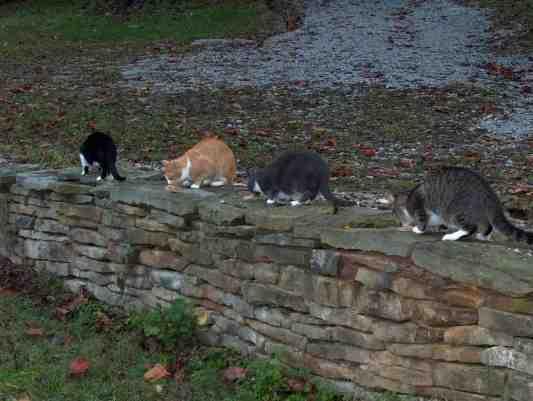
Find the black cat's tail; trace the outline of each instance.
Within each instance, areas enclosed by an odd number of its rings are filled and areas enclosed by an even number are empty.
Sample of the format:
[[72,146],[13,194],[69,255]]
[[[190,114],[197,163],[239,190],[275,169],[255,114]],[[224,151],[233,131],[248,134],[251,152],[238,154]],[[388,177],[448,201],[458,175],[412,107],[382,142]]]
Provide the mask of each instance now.
[[122,181],[126,180],[126,177],[120,176],[117,169],[115,164],[111,164],[110,171],[110,172],[114,179],[118,181]]
[[328,181],[327,179],[322,181],[320,186],[319,191],[324,197],[324,198],[332,203],[334,207],[334,213],[336,214],[338,210],[338,207],[343,207],[354,206],[354,202],[338,198],[333,195],[330,190]]
[[533,233],[525,231],[519,228],[514,226],[504,215],[503,210],[500,209],[495,215],[492,219],[491,223],[495,229],[513,240],[519,242],[524,242],[529,245],[533,245]]

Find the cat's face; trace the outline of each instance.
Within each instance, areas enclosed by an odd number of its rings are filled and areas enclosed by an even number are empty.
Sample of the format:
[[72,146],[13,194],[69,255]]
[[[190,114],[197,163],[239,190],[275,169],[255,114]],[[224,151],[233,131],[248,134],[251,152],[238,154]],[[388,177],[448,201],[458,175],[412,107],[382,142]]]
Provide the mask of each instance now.
[[172,160],[163,160],[163,172],[168,184],[170,185],[174,185],[178,183],[181,183],[188,178],[190,167],[190,160],[187,158],[182,156],[180,158]]
[[397,216],[403,226],[412,226],[414,222],[414,219],[408,211],[407,207],[407,203],[409,192],[403,192],[395,194],[388,194],[387,199],[392,206],[393,213]]

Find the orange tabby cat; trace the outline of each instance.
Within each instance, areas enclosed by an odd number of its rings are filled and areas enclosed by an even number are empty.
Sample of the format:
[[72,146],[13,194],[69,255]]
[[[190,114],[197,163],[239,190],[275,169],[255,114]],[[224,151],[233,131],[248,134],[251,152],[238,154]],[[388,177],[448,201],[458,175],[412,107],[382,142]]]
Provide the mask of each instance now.
[[226,184],[232,184],[236,173],[236,163],[234,155],[231,149],[221,140],[213,136],[205,138],[178,158],[173,160],[163,160],[163,171],[168,183],[167,190],[175,190],[178,184],[185,187],[196,189],[203,185],[209,185],[213,187],[222,186]]

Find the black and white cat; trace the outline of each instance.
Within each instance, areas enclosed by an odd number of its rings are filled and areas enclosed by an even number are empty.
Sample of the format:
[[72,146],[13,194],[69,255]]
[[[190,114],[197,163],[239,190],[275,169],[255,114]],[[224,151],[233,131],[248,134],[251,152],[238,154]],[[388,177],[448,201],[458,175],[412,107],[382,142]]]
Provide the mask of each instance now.
[[529,244],[533,244],[533,234],[522,230],[512,225],[505,216],[503,208],[497,195],[484,178],[474,171],[459,167],[443,167],[429,173],[423,182],[411,190],[394,195],[390,195],[386,202],[393,204],[393,210],[400,220],[403,226],[411,226],[414,233],[423,234],[428,226],[444,226],[457,230],[443,236],[442,240],[457,240],[463,237],[475,234],[477,239],[488,240],[493,229],[517,241],[523,241]]
[[125,177],[120,176],[116,168],[117,150],[116,146],[112,138],[107,134],[99,132],[95,132],[90,134],[80,147],[80,158],[82,169],[82,175],[88,174],[90,167],[96,163],[101,167],[101,174],[97,179],[98,181],[102,180],[111,175],[111,177],[120,181],[125,180]]
[[329,169],[325,161],[316,153],[305,151],[292,151],[283,154],[271,164],[262,170],[253,170],[248,173],[248,188],[250,192],[263,194],[267,196],[267,204],[284,203],[290,202],[293,207],[314,199],[319,195],[332,202],[336,213],[338,206],[348,206],[353,204],[337,198],[329,191]]

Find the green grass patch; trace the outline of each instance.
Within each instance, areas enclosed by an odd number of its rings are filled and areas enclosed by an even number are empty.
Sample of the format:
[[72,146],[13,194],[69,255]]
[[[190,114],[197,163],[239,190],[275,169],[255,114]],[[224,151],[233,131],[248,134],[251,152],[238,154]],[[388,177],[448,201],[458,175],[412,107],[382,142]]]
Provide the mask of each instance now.
[[198,38],[218,38],[252,34],[258,30],[260,25],[258,7],[257,3],[232,3],[189,8],[185,10],[148,10],[131,15],[125,18],[106,13],[98,13],[82,6],[88,2],[80,1],[54,0],[40,1],[34,0],[0,6],[0,56],[18,55],[30,52],[38,54],[46,49],[58,49],[66,47],[74,49],[93,45],[135,43],[144,43],[161,40],[168,40],[180,43],[186,43]]

